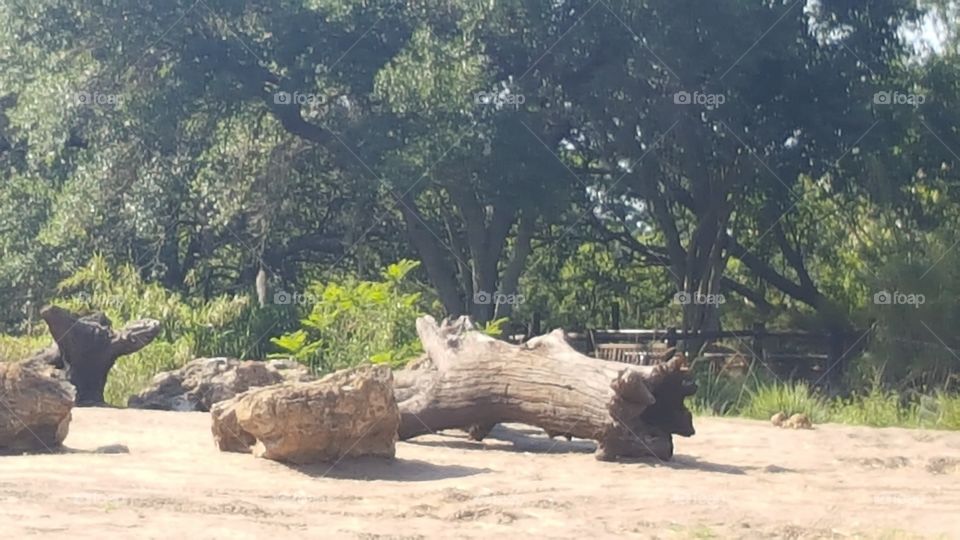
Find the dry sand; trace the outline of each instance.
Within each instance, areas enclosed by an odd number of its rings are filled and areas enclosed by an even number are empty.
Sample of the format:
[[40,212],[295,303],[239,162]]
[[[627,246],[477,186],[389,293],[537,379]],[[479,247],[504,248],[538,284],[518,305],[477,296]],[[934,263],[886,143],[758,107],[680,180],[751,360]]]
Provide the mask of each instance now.
[[[671,462],[602,463],[594,460],[590,441],[552,441],[524,426],[498,427],[485,443],[472,443],[457,431],[398,444],[396,460],[353,460],[330,466],[291,467],[246,455],[218,453],[212,445],[208,414],[105,409],[78,409],[63,454],[0,457],[0,530],[5,538],[43,537],[86,538],[445,538],[778,538],[865,537],[869,538],[960,537],[960,433],[825,425],[811,431],[781,430],[759,421],[698,418],[696,437],[676,439],[677,457]],[[127,445],[130,453],[97,453],[98,446]]]

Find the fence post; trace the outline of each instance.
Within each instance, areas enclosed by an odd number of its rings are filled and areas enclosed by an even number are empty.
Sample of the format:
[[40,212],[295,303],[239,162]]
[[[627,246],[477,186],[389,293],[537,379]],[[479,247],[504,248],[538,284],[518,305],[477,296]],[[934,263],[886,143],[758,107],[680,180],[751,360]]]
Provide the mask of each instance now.
[[677,331],[676,327],[668,327],[666,335],[666,341],[668,348],[673,348],[677,346]]
[[614,330],[620,330],[621,317],[620,316],[620,304],[615,301],[611,305],[611,328]]
[[831,330],[829,334],[829,348],[827,365],[824,367],[830,372],[825,374],[825,381],[829,386],[833,386],[840,381],[845,370],[845,357],[846,351],[845,346],[846,338],[846,334],[841,331]]
[[765,324],[762,322],[755,322],[753,326],[754,333],[752,347],[753,353],[751,356],[753,364],[758,361],[765,363],[764,341],[764,337],[766,333],[765,328]]
[[528,331],[528,336],[532,337],[541,335],[541,317],[540,312],[535,310],[533,313],[532,318]]

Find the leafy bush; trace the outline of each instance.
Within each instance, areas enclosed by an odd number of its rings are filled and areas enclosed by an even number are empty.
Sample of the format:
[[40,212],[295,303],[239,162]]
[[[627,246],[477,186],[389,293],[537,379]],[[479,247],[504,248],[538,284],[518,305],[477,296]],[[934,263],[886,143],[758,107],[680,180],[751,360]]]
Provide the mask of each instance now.
[[349,278],[341,282],[315,283],[308,288],[308,299],[313,302],[310,311],[301,322],[302,328],[270,340],[283,352],[274,356],[291,356],[311,367],[315,372],[328,372],[367,362],[401,366],[422,351],[415,330],[415,321],[420,312],[418,307],[421,296],[419,292],[407,292],[407,275],[420,264],[406,259],[388,266],[383,273],[381,281],[365,281]]

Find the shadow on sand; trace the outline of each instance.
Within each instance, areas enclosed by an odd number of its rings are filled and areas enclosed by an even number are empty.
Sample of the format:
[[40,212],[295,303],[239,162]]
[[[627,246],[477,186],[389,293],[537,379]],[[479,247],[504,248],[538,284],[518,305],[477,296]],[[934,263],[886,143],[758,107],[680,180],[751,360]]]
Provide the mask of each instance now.
[[[525,452],[547,454],[593,453],[596,449],[596,445],[593,441],[577,439],[568,441],[561,437],[550,439],[541,429],[522,426],[508,426],[498,425],[483,442],[472,441],[464,432],[449,431],[436,435],[442,439],[424,440],[412,439],[405,442],[410,444],[433,447],[474,450],[490,449],[511,452]],[[652,457],[644,458],[620,459],[619,463],[633,463],[657,466],[680,470],[693,470],[711,473],[738,475],[744,475],[751,471],[759,471],[767,473],[782,473],[797,472],[790,469],[771,466],[765,467],[728,465],[704,461],[690,455],[675,455],[671,461],[662,461]]]
[[0,449],[0,456],[19,456],[24,455],[28,456],[47,455],[78,454],[126,454],[130,453],[129,449],[126,445],[118,444],[112,444],[90,449],[86,449],[72,448],[61,445],[46,448],[27,450],[20,450]]
[[591,453],[595,451],[596,445],[593,441],[583,440],[576,440],[568,441],[561,437],[549,439],[541,429],[532,428],[497,425],[483,441],[475,441],[469,438],[465,432],[453,431],[447,431],[437,434],[442,440],[428,440],[412,439],[403,442],[420,446],[457,449],[478,450],[490,449],[522,453],[526,452],[548,454]]
[[401,482],[421,482],[465,477],[490,472],[487,468],[478,468],[455,465],[440,465],[418,460],[401,459],[395,458],[360,457],[345,459],[334,464],[288,465],[291,469],[312,477],[342,479],[400,481]]

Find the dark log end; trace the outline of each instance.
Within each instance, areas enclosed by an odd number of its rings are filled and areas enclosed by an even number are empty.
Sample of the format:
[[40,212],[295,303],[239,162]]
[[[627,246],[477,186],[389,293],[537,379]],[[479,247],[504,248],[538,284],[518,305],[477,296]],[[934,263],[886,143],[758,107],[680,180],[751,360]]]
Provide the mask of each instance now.
[[668,433],[689,437],[695,434],[691,412],[686,408],[685,398],[696,392],[697,386],[692,380],[689,372],[685,370],[678,370],[666,375],[653,391],[656,402],[644,411],[640,418],[646,423],[659,428]]
[[99,405],[103,403],[103,393],[108,374],[118,357],[141,349],[159,334],[160,322],[153,320],[134,321],[116,333],[112,328],[112,322],[101,311],[82,317],[58,306],[51,305],[44,308],[41,313],[56,343],[56,353],[53,347],[43,357],[49,364],[64,368],[70,381],[77,389],[77,405]]

